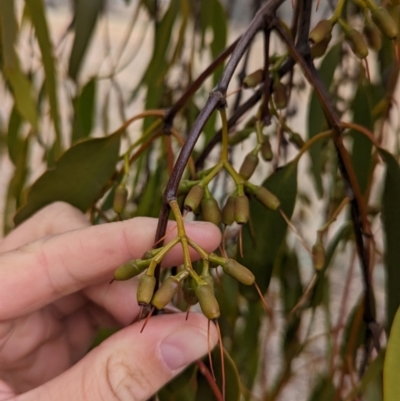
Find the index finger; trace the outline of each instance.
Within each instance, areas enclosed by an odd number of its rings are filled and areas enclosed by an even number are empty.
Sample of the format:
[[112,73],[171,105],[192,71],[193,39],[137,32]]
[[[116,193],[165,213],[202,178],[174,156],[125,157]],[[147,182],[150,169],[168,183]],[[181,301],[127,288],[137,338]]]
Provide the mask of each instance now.
[[[0,255],[0,321],[21,316],[38,309],[64,296],[78,291],[86,287],[103,281],[111,277],[114,270],[120,265],[132,259],[141,257],[145,251],[152,247],[158,219],[140,217],[126,221],[88,227],[64,233],[39,240],[12,251]],[[213,250],[219,245],[220,233],[217,227],[211,224],[195,222],[186,224],[187,234],[207,250]],[[176,247],[166,258],[166,263],[177,264],[181,256],[180,247]],[[166,242],[176,235],[175,231],[167,235]]]

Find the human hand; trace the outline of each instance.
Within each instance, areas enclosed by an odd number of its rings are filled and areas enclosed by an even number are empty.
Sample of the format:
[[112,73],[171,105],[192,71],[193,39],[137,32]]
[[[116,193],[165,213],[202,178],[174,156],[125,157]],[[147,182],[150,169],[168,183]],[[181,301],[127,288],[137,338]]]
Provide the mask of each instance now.
[[[128,221],[91,226],[81,212],[66,203],[55,203],[43,209],[21,225],[0,242],[0,401],[11,400],[19,401],[42,400],[108,400],[145,400],[192,362],[207,353],[207,322],[204,316],[192,313],[188,321],[179,313],[152,317],[143,334],[139,334],[142,323],[131,324],[138,316],[139,308],[136,301],[137,279],[109,284],[116,267],[134,258],[141,257],[153,244],[157,220],[148,218],[136,218]],[[187,234],[208,251],[217,247],[220,239],[219,230],[211,224],[189,222],[186,226]],[[124,327],[87,354],[99,326]],[[170,266],[181,262],[181,251],[177,246],[165,257],[164,266]],[[212,329],[210,339],[212,347],[216,342],[216,333]],[[167,242],[177,234],[168,229]]]

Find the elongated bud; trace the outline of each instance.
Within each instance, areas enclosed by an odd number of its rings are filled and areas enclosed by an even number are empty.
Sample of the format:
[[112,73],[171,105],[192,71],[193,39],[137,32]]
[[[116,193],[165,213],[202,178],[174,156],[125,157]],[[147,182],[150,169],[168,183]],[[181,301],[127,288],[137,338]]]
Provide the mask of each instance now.
[[322,42],[325,38],[331,34],[333,27],[332,22],[329,20],[324,19],[320,21],[319,21],[315,27],[313,28],[309,34],[309,40],[310,44],[316,44]]
[[208,319],[212,320],[217,319],[220,315],[220,309],[217,300],[214,295],[213,290],[208,284],[204,284],[196,287],[195,292],[199,302],[201,309],[203,313]]
[[219,208],[218,202],[213,198],[209,198],[205,199],[204,197],[201,202],[201,207],[202,215],[204,220],[212,223],[218,226],[221,222],[221,212]]
[[147,265],[142,263],[143,264],[139,264],[138,265],[137,260],[133,260],[120,266],[115,270],[114,275],[114,279],[118,281],[127,280],[143,272],[147,267]]
[[149,305],[151,301],[153,296],[156,283],[156,279],[154,276],[150,276],[146,274],[143,274],[140,278],[137,293],[137,301],[139,305]]
[[331,34],[327,35],[322,41],[313,45],[310,50],[311,50],[311,56],[314,60],[321,57],[325,54],[329,44],[332,38]]
[[253,152],[249,152],[246,156],[240,168],[239,173],[245,180],[247,180],[251,177],[255,170],[258,164],[259,160],[257,154],[256,156]]
[[301,149],[304,145],[305,143],[302,137],[298,133],[294,133],[290,136],[289,141],[292,143],[299,149]]
[[283,109],[287,106],[287,96],[286,85],[279,81],[278,81],[274,83],[273,88],[273,95],[275,106],[278,110]]
[[240,195],[233,198],[235,199],[234,206],[234,216],[236,223],[240,224],[244,224],[248,222],[250,212],[249,207],[249,201],[246,195]]
[[128,192],[125,186],[121,185],[118,185],[116,189],[114,195],[113,204],[113,208],[115,212],[119,214],[122,213],[125,208],[127,200],[128,194]]
[[232,225],[235,220],[234,207],[235,201],[235,197],[231,196],[229,196],[226,201],[221,213],[221,216],[223,224],[228,225]]
[[264,161],[271,161],[273,158],[273,154],[271,144],[268,136],[266,135],[263,136],[263,141],[261,147],[261,155]]
[[379,30],[375,24],[371,22],[368,22],[368,23],[364,25],[363,32],[367,41],[369,47],[376,51],[380,50],[382,44],[380,31]]
[[222,267],[224,272],[234,278],[241,283],[245,285],[253,285],[255,280],[255,276],[250,270],[233,259],[228,259],[226,263]]
[[229,145],[236,145],[239,143],[240,143],[249,137],[252,132],[254,132],[254,127],[248,127],[250,128],[245,128],[239,131],[238,131],[232,135],[229,136],[228,141]]
[[366,41],[364,37],[361,33],[354,29],[349,29],[345,34],[346,38],[350,44],[351,48],[354,53],[358,58],[363,59],[367,57],[368,55],[368,47]]
[[195,210],[199,206],[204,195],[204,189],[203,187],[199,185],[195,185],[195,186],[191,188],[188,194],[185,199],[184,204],[184,208],[191,211]]
[[176,294],[180,287],[180,282],[173,277],[168,277],[162,284],[160,288],[157,290],[152,299],[151,302],[154,307],[159,310],[163,309],[172,299]]
[[243,87],[246,88],[253,88],[260,84],[262,82],[263,78],[263,69],[259,69],[246,76],[243,80]]
[[322,242],[321,238],[318,236],[316,243],[313,245],[312,250],[313,263],[315,270],[319,271],[323,268],[325,261],[325,249]]
[[266,207],[272,210],[275,210],[279,208],[280,204],[280,202],[278,198],[272,193],[264,187],[262,186],[258,186],[256,190],[254,192],[256,199]]
[[398,28],[395,22],[386,9],[381,7],[379,7],[371,12],[371,17],[373,21],[382,33],[384,35],[390,39],[395,39],[398,34]]
[[185,302],[189,305],[195,305],[198,301],[197,297],[195,293],[195,288],[196,286],[194,280],[190,277],[184,281],[183,288],[183,295]]

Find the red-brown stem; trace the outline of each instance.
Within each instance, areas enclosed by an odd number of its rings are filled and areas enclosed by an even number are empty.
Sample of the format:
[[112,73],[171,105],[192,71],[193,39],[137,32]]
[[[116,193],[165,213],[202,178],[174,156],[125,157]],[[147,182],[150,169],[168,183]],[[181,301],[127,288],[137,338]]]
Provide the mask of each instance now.
[[155,309],[156,308],[152,307],[147,317],[146,318],[144,323],[140,331],[140,333],[142,333],[147,324]]
[[225,401],[226,385],[225,368],[224,353],[224,349],[223,345],[221,332],[220,327],[217,320],[214,321],[214,322],[216,326],[218,334],[218,339],[220,350],[221,366],[222,386],[222,393],[223,401]]
[[215,371],[214,371],[212,358],[210,340],[210,327],[211,321],[209,320],[208,319],[207,337],[208,354],[209,360],[210,370],[212,374],[214,381],[216,381]]
[[221,393],[209,370],[202,360],[197,360],[196,363],[200,371],[206,379],[217,400],[218,401],[224,401]]

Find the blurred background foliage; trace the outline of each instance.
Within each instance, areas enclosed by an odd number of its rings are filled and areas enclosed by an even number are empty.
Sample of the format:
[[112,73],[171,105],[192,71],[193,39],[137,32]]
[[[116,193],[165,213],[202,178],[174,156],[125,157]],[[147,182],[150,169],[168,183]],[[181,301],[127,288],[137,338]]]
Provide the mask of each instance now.
[[[237,224],[224,230],[226,251],[252,270],[269,307],[267,314],[256,293],[221,274],[215,288],[221,311],[220,323],[225,351],[226,400],[308,400],[313,401],[364,400],[398,400],[400,337],[391,335],[386,358],[385,350],[391,327],[394,333],[399,332],[400,318],[395,318],[400,302],[400,192],[398,96],[398,41],[382,37],[380,49],[370,49],[368,60],[370,79],[365,64],[355,57],[342,30],[337,30],[316,68],[341,119],[365,127],[374,139],[353,129],[346,131],[344,142],[365,203],[374,239],[370,257],[377,320],[376,337],[382,342],[382,349],[369,352],[365,362],[366,329],[363,320],[363,283],[346,196],[352,195],[339,173],[337,156],[330,137],[314,138],[328,129],[317,95],[296,66],[283,79],[289,99],[283,110],[271,109],[271,123],[264,129],[273,150],[273,160],[259,164],[253,181],[275,193],[290,224],[276,211],[268,210],[254,200],[250,201],[251,221],[241,229]],[[163,193],[179,151],[210,93],[222,74],[223,64],[212,70],[193,96],[187,98],[173,120],[173,132],[160,129],[165,115],[209,65],[243,32],[264,1],[180,0],[128,0],[117,2],[102,0],[75,0],[61,3],[39,0],[9,0],[0,2],[0,62],[1,72],[0,149],[2,217],[4,235],[45,205],[57,200],[67,201],[84,212],[96,224],[142,215],[158,217]],[[237,70],[228,91],[228,113],[231,117],[252,98],[256,99],[231,125],[230,159],[237,168],[256,143],[253,119],[260,103],[257,88],[243,89],[244,76],[264,66],[262,36],[254,39]],[[187,370],[158,394],[160,401],[207,400],[217,399],[209,380],[210,365],[207,358]],[[217,162],[221,147],[214,138],[222,124],[215,112],[204,128],[184,177],[193,177],[194,169],[208,168]],[[361,30],[365,20],[360,1],[346,2],[342,17]],[[223,173],[209,187],[221,206],[234,187]],[[285,47],[274,35],[269,48],[274,69],[289,58]],[[114,192],[122,181],[130,193],[124,211],[118,215],[112,208]],[[337,5],[335,1],[322,4],[318,12],[313,12],[311,27],[331,14]],[[291,27],[297,16],[287,1],[278,9],[278,16]],[[326,258],[314,269],[312,245],[321,237]],[[223,385],[219,349],[212,352],[217,388]],[[400,10],[396,4],[387,6],[398,27]],[[175,303],[185,311],[186,305],[179,296]],[[238,235],[243,248],[242,255],[237,246]],[[102,332],[96,342],[110,333]]]

